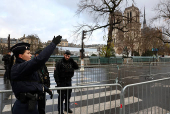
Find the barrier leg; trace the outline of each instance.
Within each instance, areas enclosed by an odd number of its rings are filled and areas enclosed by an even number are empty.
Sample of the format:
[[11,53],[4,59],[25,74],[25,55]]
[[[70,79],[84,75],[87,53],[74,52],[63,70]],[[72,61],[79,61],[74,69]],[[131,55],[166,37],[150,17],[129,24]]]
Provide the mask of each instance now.
[[124,93],[122,89],[120,96],[120,114],[125,114],[125,110],[124,99]]

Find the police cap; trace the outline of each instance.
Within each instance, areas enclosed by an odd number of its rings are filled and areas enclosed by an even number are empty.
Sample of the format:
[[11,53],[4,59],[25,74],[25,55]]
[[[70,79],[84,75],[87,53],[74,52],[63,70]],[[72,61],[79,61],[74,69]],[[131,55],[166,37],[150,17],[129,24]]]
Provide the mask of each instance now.
[[18,43],[12,47],[11,48],[10,50],[14,53],[17,51],[22,50],[30,50],[30,44],[28,43]]
[[71,52],[68,50],[66,50],[64,54],[71,55]]
[[43,50],[40,49],[36,51],[35,54],[36,55],[37,54],[41,54],[39,53]]

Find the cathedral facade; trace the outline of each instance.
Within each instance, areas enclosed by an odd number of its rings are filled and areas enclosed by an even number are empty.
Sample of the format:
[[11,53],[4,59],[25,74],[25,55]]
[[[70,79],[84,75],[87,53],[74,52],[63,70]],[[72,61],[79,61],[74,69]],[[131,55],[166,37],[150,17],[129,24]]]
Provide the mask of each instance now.
[[116,55],[122,55],[125,50],[125,49],[129,51],[128,53],[131,55],[135,52],[141,53],[139,48],[141,44],[140,45],[141,35],[141,29],[140,18],[140,14],[139,9],[132,4],[132,6],[125,8],[124,13],[119,12],[121,11],[116,11],[115,13],[114,20],[113,18],[114,23],[118,21],[122,20],[121,23],[113,25],[122,28],[124,28],[120,30],[115,28],[112,33],[112,36],[114,44],[114,48]]

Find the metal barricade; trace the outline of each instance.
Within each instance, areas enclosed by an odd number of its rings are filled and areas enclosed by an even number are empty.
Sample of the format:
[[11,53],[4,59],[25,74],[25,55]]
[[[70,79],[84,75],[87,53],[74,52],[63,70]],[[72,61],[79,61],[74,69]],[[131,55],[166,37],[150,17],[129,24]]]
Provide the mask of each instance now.
[[[84,71],[79,70],[81,69],[75,70],[73,79],[72,81],[76,82],[77,87],[78,86],[80,85],[97,84],[106,84],[115,82],[115,80],[118,76],[118,66],[116,65],[89,65],[84,67]],[[49,71],[53,73],[55,67],[49,67],[47,68],[52,71]]]
[[[141,83],[131,84],[124,87],[121,93],[121,102],[122,106],[120,110],[120,114],[166,114],[169,112],[170,108],[170,101],[169,103],[170,95],[170,78],[163,78],[165,79],[161,79],[144,82]],[[126,105],[127,104],[129,105]]]
[[120,84],[124,83],[128,84],[132,84],[130,83],[126,83],[127,81],[128,80],[133,79],[131,78],[138,80],[138,81],[134,83],[145,81],[146,81],[149,79],[158,79],[162,78],[169,77],[170,71],[169,72],[170,65],[163,63],[157,63],[157,66],[156,63],[144,63],[146,64],[136,65],[132,65],[134,64],[128,65],[129,64],[123,65],[118,65],[114,64],[106,65],[89,65],[84,67],[84,71],[79,70],[81,69],[75,70],[74,77],[76,77],[77,78],[73,80],[76,81],[77,86],[81,85],[96,84],[103,84],[120,82]]
[[77,85],[81,85],[94,84],[105,84],[110,83],[110,80],[112,84],[118,76],[118,70],[117,65],[89,65],[91,66],[86,66],[84,67],[84,71],[80,71],[80,68],[79,70],[75,70],[75,72],[74,76],[76,76]]
[[[120,81],[124,83],[129,84],[125,82],[128,82],[126,81],[133,78],[134,79],[139,80],[135,83],[145,81],[152,79],[152,80],[155,79],[159,79],[167,77],[169,77],[170,71],[169,72],[170,66],[170,65],[166,63],[161,62],[157,63],[159,62],[150,62],[152,63],[147,63],[139,65],[119,65],[118,68],[118,76],[117,76]],[[115,78],[113,74],[112,76]]]
[[[54,95],[52,100],[48,94],[46,96],[47,101],[46,102],[46,114],[58,114],[58,110],[57,108],[59,104],[58,103],[58,94],[57,90],[60,91],[67,91],[72,90],[72,92],[70,102],[70,108],[72,109],[73,113],[74,114],[82,114],[97,113],[101,113],[110,114],[115,113],[115,114],[119,113],[120,103],[120,95],[122,87],[118,84],[105,84],[101,85],[95,85],[85,86],[67,87],[63,87],[51,88],[51,89]],[[3,90],[5,91],[0,91],[1,99],[1,110],[0,114],[12,113],[11,112],[11,110],[12,106],[16,99],[13,94],[11,90]],[[8,99],[3,97],[3,94],[8,94],[6,93],[10,94]],[[6,106],[6,102],[10,102],[10,104]],[[65,97],[68,98],[68,96]],[[8,100],[10,101],[5,101]]]
[[[12,90],[1,90],[0,93],[0,114],[3,114],[4,111],[7,111],[13,113],[11,111],[13,104],[15,100],[15,97],[13,100],[13,95],[14,97]],[[4,100],[7,100],[8,98],[9,100],[4,102]],[[8,103],[6,102],[10,102],[10,104]],[[9,110],[6,110],[7,109]]]

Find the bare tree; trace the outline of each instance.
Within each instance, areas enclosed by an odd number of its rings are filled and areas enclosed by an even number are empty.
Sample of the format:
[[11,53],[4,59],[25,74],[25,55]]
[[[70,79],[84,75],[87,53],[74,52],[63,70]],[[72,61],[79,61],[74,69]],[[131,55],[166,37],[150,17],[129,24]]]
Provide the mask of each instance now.
[[[120,10],[120,8],[119,6],[123,3],[121,2],[126,1],[127,2],[128,0],[81,0],[78,5],[78,9],[76,13],[77,14],[79,15],[80,14],[84,11],[88,11],[86,12],[89,13],[94,20],[94,21],[93,25],[85,24],[78,24],[80,25],[76,26],[76,30],[73,32],[80,36],[82,29],[86,29],[90,36],[95,30],[100,29],[102,29],[103,28],[105,32],[105,29],[109,30],[108,32],[107,47],[108,51],[111,47],[111,43],[113,42],[112,36],[112,33],[113,29],[117,29],[123,31],[125,30],[126,26],[127,25],[121,26],[116,26],[114,25],[118,25],[122,23],[123,19],[121,18],[120,19],[118,18],[117,21],[114,21],[114,17],[121,17],[125,17],[122,15],[120,16],[119,13],[115,13],[115,12]],[[109,57],[109,54],[107,50],[106,53],[105,57]],[[103,24],[105,22],[107,23]],[[102,23],[101,22],[102,20]]]
[[103,57],[107,54],[105,53],[108,53],[109,57],[114,57],[115,56],[115,52],[113,47],[114,47],[113,41],[111,44],[111,48],[109,49],[108,50],[106,46],[102,47],[100,51],[99,50],[99,55]]
[[133,54],[134,52],[135,51],[139,52],[139,49],[141,42],[140,43],[141,36],[140,23],[134,22],[132,22],[128,24],[128,31],[129,32],[125,33],[125,37],[123,41],[123,42],[126,48],[127,46],[130,51],[131,53],[131,56],[135,55]]
[[[160,23],[161,21],[161,26],[160,26],[162,29],[162,31],[160,31],[162,34],[167,36],[170,37],[169,24],[170,26],[170,1],[168,0],[160,0],[159,4],[157,4],[156,8],[155,6],[155,11],[157,15],[152,19],[152,22],[154,22],[158,20]],[[167,42],[168,41],[163,41],[165,40],[161,38],[163,37],[156,37],[162,40],[163,42]]]
[[[162,37],[162,34],[160,29],[156,28],[155,28],[148,27],[144,28],[142,32],[141,43],[140,48],[142,51],[144,53],[149,50],[151,51],[153,47],[154,49],[159,48],[161,47],[165,44],[161,41],[166,39]],[[157,39],[160,38],[162,39]]]

